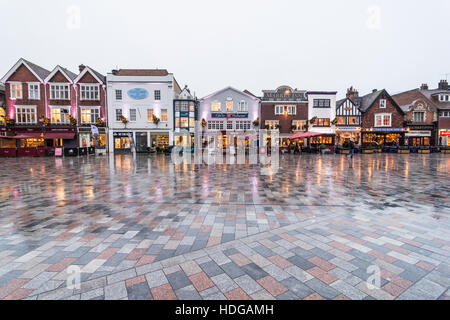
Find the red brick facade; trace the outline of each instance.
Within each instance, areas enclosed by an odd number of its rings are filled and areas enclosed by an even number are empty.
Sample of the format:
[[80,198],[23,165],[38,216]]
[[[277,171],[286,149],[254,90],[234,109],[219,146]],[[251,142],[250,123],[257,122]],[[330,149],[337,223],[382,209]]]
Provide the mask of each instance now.
[[[299,104],[291,103],[269,103],[261,102],[261,115],[260,128],[264,129],[266,121],[275,120],[279,121],[280,127],[280,135],[293,133],[292,128],[292,120],[302,120],[307,121],[308,117],[308,103],[297,103]],[[275,105],[295,105],[297,110],[296,111],[296,115],[275,115]]]
[[[362,113],[362,129],[368,129],[376,127],[375,122],[375,114],[389,113],[392,115],[391,120],[391,128],[404,128],[404,115],[395,104],[387,93],[382,93],[375,101],[369,109]],[[385,98],[386,102],[386,108],[380,108],[380,100]]]
[[[98,80],[88,71],[77,81],[76,85],[77,97],[78,113],[77,117],[79,125],[82,125],[81,120],[81,108],[84,106],[100,106],[100,116],[106,124],[106,116],[107,118],[106,109],[106,89],[103,82],[98,82]],[[81,100],[81,84],[99,84],[99,100]]]

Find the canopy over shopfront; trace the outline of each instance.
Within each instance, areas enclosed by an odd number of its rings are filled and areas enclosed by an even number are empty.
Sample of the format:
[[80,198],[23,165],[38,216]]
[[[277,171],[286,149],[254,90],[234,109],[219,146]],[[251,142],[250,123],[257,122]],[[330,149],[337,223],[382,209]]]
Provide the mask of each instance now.
[[328,135],[324,133],[312,132],[299,132],[289,137],[290,140],[302,139],[314,137],[319,136]]

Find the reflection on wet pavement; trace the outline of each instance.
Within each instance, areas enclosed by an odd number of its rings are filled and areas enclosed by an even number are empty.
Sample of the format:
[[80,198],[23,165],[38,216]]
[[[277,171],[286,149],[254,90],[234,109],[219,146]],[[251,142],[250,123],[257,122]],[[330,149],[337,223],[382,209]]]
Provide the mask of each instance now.
[[[444,230],[449,227],[450,157],[441,154],[423,155],[378,154],[355,157],[352,169],[346,157],[334,155],[321,156],[313,155],[292,156],[288,155],[281,156],[279,172],[273,176],[262,176],[258,165],[173,165],[170,156],[157,155],[132,157],[124,154],[107,157],[1,159],[0,176],[2,183],[0,189],[0,289],[14,279],[31,279],[42,273],[50,277],[42,283],[51,283],[42,292],[51,290],[60,285],[65,278],[61,269],[55,267],[51,278],[45,267],[30,276],[26,274],[41,265],[50,267],[62,261],[84,267],[83,281],[138,266],[163,260],[265,232],[320,218],[333,220],[345,217],[358,224],[380,217],[397,225],[402,222],[413,223],[426,219],[438,220]],[[40,288],[31,286],[26,293],[32,295]],[[92,264],[99,260],[105,260],[95,268]],[[106,258],[98,259],[103,253]]]

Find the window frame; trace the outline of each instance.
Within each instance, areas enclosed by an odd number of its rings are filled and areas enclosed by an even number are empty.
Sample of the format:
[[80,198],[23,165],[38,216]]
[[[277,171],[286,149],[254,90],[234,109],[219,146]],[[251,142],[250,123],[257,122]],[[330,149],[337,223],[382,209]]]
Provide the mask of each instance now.
[[[50,100],[71,100],[70,84],[66,83],[50,83]],[[64,88],[67,88],[67,97],[65,97],[65,90],[61,90]],[[56,97],[56,93],[58,92],[59,93],[59,97]],[[64,97],[61,97],[62,92],[64,95]]]
[[[99,118],[101,117],[100,112],[100,107],[80,107],[80,112],[81,118],[80,120],[81,124],[93,124],[97,123],[97,117],[93,119],[95,120],[94,121],[86,122],[83,119],[83,111],[85,111],[90,110],[89,115],[89,117],[92,121],[92,115],[93,117],[92,110],[94,110],[98,112],[94,112],[94,115],[98,113],[98,119]],[[84,116],[86,116],[85,114]]]
[[[15,119],[17,124],[37,124],[37,106],[23,105],[15,105]],[[19,121],[18,117],[19,115],[19,109],[22,109],[33,110],[34,117],[34,121],[24,121],[26,122]],[[29,113],[30,115],[33,113]]]
[[161,101],[161,90],[154,90],[154,100],[157,101]]
[[[211,112],[221,112],[222,110],[221,106],[221,102],[219,101],[212,101],[210,106]],[[219,108],[214,108],[214,106],[218,107]]]
[[315,108],[326,109],[331,108],[331,99],[313,99],[313,108]]
[[[99,101],[100,99],[100,85],[98,84],[80,84],[80,101]],[[92,94],[94,94],[94,98],[86,98],[86,92],[89,96]],[[85,93],[85,97],[83,99],[83,93]],[[93,88],[97,90],[92,90]],[[96,92],[96,97],[95,95]]]
[[[131,122],[136,122],[137,120],[137,109],[135,108],[130,108],[129,111],[129,119],[127,119]],[[132,111],[134,112],[133,117],[132,116]]]
[[379,108],[382,109],[386,109],[387,107],[387,99],[380,99],[379,102]]
[[153,122],[154,109],[152,108],[147,108],[147,122]]
[[[53,124],[70,124],[70,120],[68,117],[67,119],[62,115],[69,114],[70,114],[70,106],[49,106],[50,110],[50,123]],[[54,121],[53,118],[53,111],[55,110],[59,110],[60,121]],[[64,113],[62,112],[62,110],[66,110],[68,112]]]
[[122,101],[123,99],[123,93],[121,89],[115,89],[115,100],[118,101]]
[[[10,85],[10,97],[13,99],[23,99],[23,83],[21,82],[11,82]],[[17,93],[17,90],[12,88],[15,86],[19,85],[20,87],[20,96],[14,96],[12,92]]]
[[[161,109],[160,114],[161,114],[160,121],[165,123],[168,122],[168,109]],[[164,120],[163,113],[165,113],[165,118]]]
[[[31,100],[40,100],[40,83],[38,82],[29,82],[27,83],[28,89],[28,99]],[[32,98],[31,95],[31,87],[34,87],[32,86],[37,86],[37,97],[35,97],[34,94]]]
[[[116,107],[115,110],[115,121],[117,122],[121,122],[121,118],[123,115],[123,108],[120,108]],[[118,111],[120,111],[120,116],[118,112]]]
[[[374,115],[374,127],[392,127],[392,113],[379,113]],[[389,125],[384,125],[384,117],[385,117],[388,116],[390,117],[390,120]],[[381,125],[378,125],[377,122],[377,117],[382,117],[381,120]]]

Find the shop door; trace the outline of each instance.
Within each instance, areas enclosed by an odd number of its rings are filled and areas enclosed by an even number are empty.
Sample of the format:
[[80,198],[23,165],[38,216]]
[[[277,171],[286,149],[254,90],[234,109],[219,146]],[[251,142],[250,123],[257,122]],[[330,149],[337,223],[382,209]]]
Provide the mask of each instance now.
[[148,143],[147,140],[147,133],[142,133],[144,134],[137,134],[136,137],[136,152],[147,152]]

